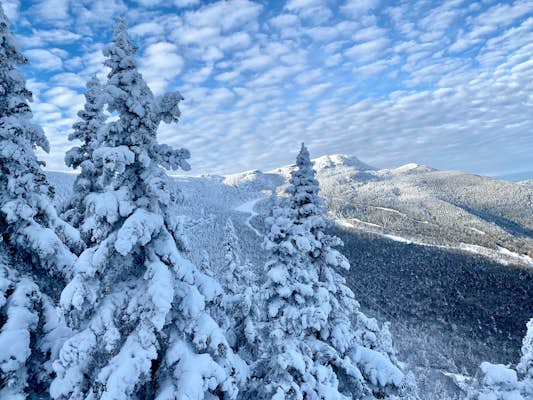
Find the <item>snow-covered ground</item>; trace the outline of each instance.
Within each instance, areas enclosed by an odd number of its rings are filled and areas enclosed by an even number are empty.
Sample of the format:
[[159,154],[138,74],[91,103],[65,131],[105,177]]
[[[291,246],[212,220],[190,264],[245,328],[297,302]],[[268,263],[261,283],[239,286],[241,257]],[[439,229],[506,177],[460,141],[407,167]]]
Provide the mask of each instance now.
[[[531,253],[522,254],[532,248],[533,213],[522,212],[524,199],[533,194],[533,187],[471,177],[464,174],[446,173],[415,165],[395,171],[371,169],[352,157],[331,156],[320,159],[318,174],[330,216],[339,225],[336,229],[346,243],[344,250],[352,265],[348,281],[367,314],[392,321],[391,327],[402,358],[417,372],[425,398],[445,399],[460,398],[455,378],[474,373],[477,365],[484,360],[507,363],[516,361],[520,341],[533,308],[533,269],[517,268],[513,266],[531,266]],[[195,249],[209,249],[215,270],[222,255],[219,247],[225,222],[229,217],[233,220],[246,257],[259,269],[264,261],[262,246],[262,219],[268,209],[269,193],[282,190],[289,167],[266,173],[255,171],[224,177],[181,177],[176,180],[184,195],[182,211],[191,218],[189,240],[200,245],[191,247],[191,258],[198,263],[202,254]],[[74,176],[50,172],[50,178],[56,188],[58,205],[69,193]],[[450,188],[470,186],[473,180],[482,189],[453,192]],[[508,193],[496,202],[484,192]]]

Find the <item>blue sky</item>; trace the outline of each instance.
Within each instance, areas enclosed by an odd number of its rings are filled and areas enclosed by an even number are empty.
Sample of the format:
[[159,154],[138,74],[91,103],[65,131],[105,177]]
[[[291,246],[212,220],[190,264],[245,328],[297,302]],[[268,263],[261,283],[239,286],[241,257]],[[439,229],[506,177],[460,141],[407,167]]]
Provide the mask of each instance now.
[[52,170],[65,170],[63,155],[73,145],[66,139],[78,109],[83,106],[84,83],[95,74],[105,80],[106,72],[102,64],[101,46],[107,42],[116,16],[123,15],[129,22],[130,32],[138,46],[139,67],[155,93],[179,90],[186,99],[182,106],[183,117],[179,124],[160,127],[160,141],[191,149],[193,173],[231,173],[251,169],[268,169],[293,162],[300,141],[305,141],[313,156],[337,153],[351,154],[376,167],[395,167],[412,161],[441,169],[459,169],[487,175],[533,177],[533,1],[403,1],[359,0],[338,2],[323,0],[256,1],[238,0],[207,2],[191,0],[46,0],[36,1],[2,0],[21,48],[32,64],[24,69],[35,96],[34,117],[45,129],[51,144],[51,154],[41,156]]

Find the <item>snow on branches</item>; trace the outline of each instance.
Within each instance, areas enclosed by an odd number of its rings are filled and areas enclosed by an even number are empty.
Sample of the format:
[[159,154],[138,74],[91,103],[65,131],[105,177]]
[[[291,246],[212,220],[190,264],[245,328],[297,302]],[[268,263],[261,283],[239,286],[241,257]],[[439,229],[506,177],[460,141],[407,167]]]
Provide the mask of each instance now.
[[359,305],[338,270],[350,268],[348,261],[335,247],[343,244],[339,239],[325,233],[326,224],[318,184],[307,150],[303,144],[286,190],[288,196],[282,205],[276,205],[267,221],[267,235],[265,246],[272,256],[267,264],[267,280],[263,287],[266,304],[264,325],[265,335],[265,355],[254,374],[262,377],[264,383],[256,388],[258,396],[276,399],[301,399],[306,398],[323,399],[378,398],[414,398],[407,384],[407,378],[396,363],[393,349],[386,346],[387,340],[379,340],[379,336],[388,333],[379,329],[376,321],[368,318],[358,310]]
[[127,33],[124,21],[118,20],[110,44],[104,47],[105,63],[111,70],[102,89],[109,111],[117,113],[118,119],[97,128],[97,139],[87,160],[99,173],[85,198],[81,229],[87,236],[90,247],[83,252],[74,266],[73,279],[68,283],[61,296],[61,304],[75,333],[64,345],[54,366],[57,376],[50,389],[53,399],[79,399],[92,395],[100,399],[128,399],[136,397],[164,399],[169,398],[203,399],[210,394],[223,393],[228,398],[236,398],[239,381],[245,378],[246,368],[241,359],[234,354],[223,332],[206,309],[206,300],[211,291],[208,278],[178,250],[177,243],[184,242],[183,231],[176,206],[180,192],[162,168],[189,170],[187,149],[175,149],[157,142],[157,129],[160,123],[176,121],[180,115],[178,104],[182,97],[177,92],[155,98],[136,66],[135,49]]

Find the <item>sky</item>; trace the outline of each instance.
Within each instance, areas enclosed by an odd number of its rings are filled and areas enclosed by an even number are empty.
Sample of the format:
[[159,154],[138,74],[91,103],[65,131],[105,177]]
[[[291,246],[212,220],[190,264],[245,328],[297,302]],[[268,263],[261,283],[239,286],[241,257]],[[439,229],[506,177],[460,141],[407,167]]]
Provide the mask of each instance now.
[[196,0],[1,0],[21,48],[31,64],[23,68],[34,96],[34,119],[45,128],[52,149],[49,154],[40,153],[50,170],[66,170],[63,153],[75,144],[66,139],[79,109],[84,105],[84,85],[92,76],[107,79],[101,49],[109,40],[115,19],[121,15],[128,21],[129,32],[138,47],[138,66],[155,94],[178,90],[184,96],[180,123],[160,126],[159,141],[191,150],[192,174],[227,174],[253,169],[267,170],[293,162],[303,140],[314,157],[338,153],[352,155],[377,168],[389,168],[412,162],[440,169],[462,170],[478,174],[514,178],[533,178],[533,0],[500,1],[450,1],[320,0],[259,1],[238,0],[203,2]]

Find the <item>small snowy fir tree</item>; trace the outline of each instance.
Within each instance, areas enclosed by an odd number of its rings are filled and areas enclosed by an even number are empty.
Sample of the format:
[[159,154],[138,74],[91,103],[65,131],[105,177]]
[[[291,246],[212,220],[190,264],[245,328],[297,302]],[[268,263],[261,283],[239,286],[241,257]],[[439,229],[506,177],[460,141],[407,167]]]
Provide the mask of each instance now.
[[81,141],[81,145],[73,147],[66,154],[65,161],[66,165],[75,169],[80,167],[80,173],[76,178],[73,189],[73,195],[63,217],[74,226],[78,227],[83,224],[84,208],[84,200],[87,194],[95,190],[96,180],[101,171],[98,171],[92,160],[92,152],[97,148],[98,138],[98,131],[103,127],[106,118],[103,111],[105,101],[101,84],[97,78],[93,77],[87,84],[85,96],[86,102],[84,109],[78,112],[78,116],[81,120],[76,122],[73,126],[73,131],[68,138],[70,141],[77,140]]
[[342,244],[340,239],[323,233],[326,226],[322,201],[318,194],[319,188],[307,149],[302,145],[295,170],[291,173],[290,184],[286,191],[288,195],[286,206],[276,206],[267,220],[268,231],[266,247],[272,255],[267,264],[267,279],[263,289],[266,305],[266,318],[264,322],[264,355],[253,374],[259,378],[255,394],[258,398],[287,399],[384,399],[414,398],[406,386],[406,376],[398,366],[390,350],[388,331],[380,329],[376,321],[362,314],[352,292],[336,269],[349,269],[349,264],[346,258],[334,248]]
[[259,337],[254,321],[258,320],[259,312],[257,305],[257,289],[255,285],[254,273],[250,264],[241,261],[241,252],[238,245],[239,241],[232,221],[229,217],[225,225],[223,242],[224,260],[222,272],[222,283],[224,291],[221,301],[225,322],[223,326],[228,333],[228,338],[234,350],[240,353],[243,358],[250,362],[256,355]]
[[501,364],[493,364],[489,362],[483,362],[480,366],[481,378],[474,381],[469,389],[467,398],[471,400],[526,400],[533,399],[533,318],[527,324],[527,332],[524,338],[521,351],[522,353],[521,359],[515,370],[512,367]]
[[208,312],[206,305],[215,292],[213,279],[204,274],[186,258],[177,243],[183,243],[181,218],[177,214],[176,203],[180,193],[163,168],[188,170],[189,151],[157,143],[156,134],[159,123],[177,121],[180,115],[178,104],[182,98],[179,93],[170,93],[156,99],[137,69],[135,57],[136,50],[128,36],[124,21],[119,20],[114,29],[111,43],[104,48],[105,64],[111,69],[105,89],[109,111],[119,117],[99,132],[98,147],[92,151],[91,160],[101,173],[92,192],[85,197],[85,212],[82,228],[88,234],[93,245],[82,253],[74,267],[74,276],[61,295],[61,304],[75,333],[62,347],[59,360],[53,364],[57,375],[51,386],[50,395],[55,399],[92,399],[123,400],[137,398],[173,399],[236,398],[240,378],[246,376],[246,366],[232,351],[223,332]]
[[50,296],[58,296],[63,278],[69,275],[75,256],[66,245],[79,249],[81,244],[77,231],[60,219],[52,205],[53,192],[34,153],[36,146],[48,152],[48,143],[42,129],[31,122],[32,114],[29,104],[33,96],[26,87],[25,78],[18,68],[28,62],[19,51],[9,28],[8,21],[0,4],[0,235],[0,399],[15,399],[32,397],[38,392],[46,390],[48,375],[50,371],[49,358],[54,356],[68,331],[61,330],[59,314],[55,312]]
[[520,362],[517,367],[518,371],[527,379],[533,379],[533,318],[528,321],[527,326],[527,331],[525,336],[523,340],[521,351],[522,355]]

